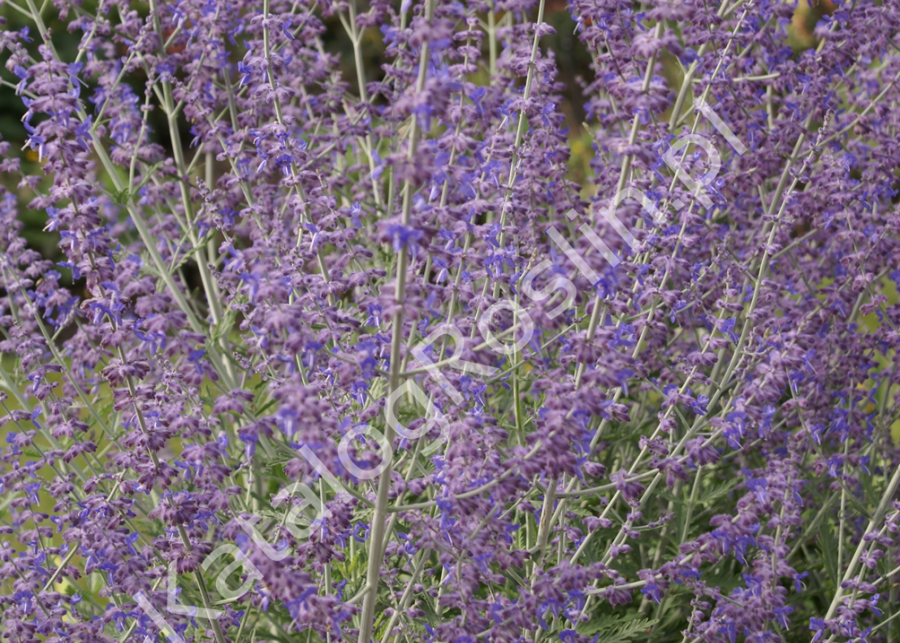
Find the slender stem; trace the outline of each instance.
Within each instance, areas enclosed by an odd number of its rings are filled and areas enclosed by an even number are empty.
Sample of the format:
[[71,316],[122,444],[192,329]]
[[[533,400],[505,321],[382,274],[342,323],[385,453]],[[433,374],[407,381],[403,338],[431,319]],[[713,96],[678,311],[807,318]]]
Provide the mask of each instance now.
[[854,554],[851,558],[846,572],[836,590],[833,599],[825,616],[825,620],[831,619],[843,595],[843,582],[850,580],[856,571],[859,560],[867,544],[864,537],[874,531],[883,518],[892,500],[900,482],[900,467],[898,467],[891,478],[883,494],[878,506],[865,531]]
[[[193,222],[193,207],[189,187],[184,153],[177,121],[177,111],[173,104],[172,89],[169,81],[161,80],[163,89],[164,106],[176,167],[179,173],[178,180],[183,208],[186,219],[186,231],[197,253],[197,265],[213,324],[218,325],[224,317],[219,298],[216,293],[206,254],[206,249],[196,237]],[[156,31],[161,34],[161,26],[155,0],[148,0]],[[235,377],[230,361],[226,360],[222,363],[229,375],[229,379],[233,381]],[[220,335],[220,343],[223,349],[227,350],[226,338]],[[128,185],[129,190],[134,186]]]
[[[374,614],[382,562],[389,490],[391,483],[391,463],[389,459],[379,478],[375,507],[370,528],[367,571],[367,581],[368,591],[364,599],[360,620],[359,643],[371,643]],[[403,244],[398,252],[395,296],[396,312],[393,316],[389,384],[389,393],[396,391],[400,385],[400,374],[402,366],[401,347],[403,336],[403,309],[408,258],[408,248]],[[413,188],[412,179],[408,178],[404,183],[401,222],[403,226],[409,226],[411,217]],[[430,52],[429,42],[422,44],[416,90],[421,93],[424,89]],[[414,160],[421,132],[418,120],[414,115],[411,123],[407,157],[410,162]],[[433,21],[435,10],[435,0],[426,0],[425,11],[428,23]],[[394,438],[394,427],[386,423],[385,438],[390,449]]]
[[[213,609],[212,603],[208,593],[204,579],[199,569],[196,569],[194,574],[200,590],[201,596],[204,606],[211,615]],[[212,617],[210,619],[217,643],[225,643],[226,640],[217,619]],[[178,525],[177,528],[181,539],[187,551],[191,552],[193,548],[187,533],[183,525]]]
[[[532,47],[523,95],[523,106],[519,113],[515,140],[512,149],[509,174],[506,188],[506,192],[500,214],[500,233],[498,243],[500,250],[504,248],[506,235],[503,230],[506,220],[507,208],[512,196],[512,192],[518,173],[519,151],[526,129],[528,118],[526,110],[531,94],[535,71],[541,31],[539,27],[543,24],[545,5],[545,0],[540,0]],[[496,281],[494,285],[493,294],[494,299],[498,297],[500,282]]]

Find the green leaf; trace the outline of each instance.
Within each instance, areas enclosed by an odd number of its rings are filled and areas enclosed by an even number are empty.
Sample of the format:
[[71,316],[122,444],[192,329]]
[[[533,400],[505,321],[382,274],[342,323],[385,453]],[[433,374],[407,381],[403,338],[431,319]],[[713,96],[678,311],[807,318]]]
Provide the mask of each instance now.
[[736,477],[717,486],[713,486],[702,491],[698,500],[698,503],[703,504],[709,503],[719,498],[728,494],[737,486],[742,483],[742,478]]
[[220,321],[218,325],[215,326],[211,339],[211,343],[217,343],[222,337],[227,337],[233,328],[237,315],[237,311],[229,309],[226,313],[223,320]]
[[279,521],[284,517],[284,511],[281,512],[274,510],[261,507],[257,509],[256,508],[255,513],[259,516]]
[[579,633],[586,636],[599,635],[596,643],[625,643],[639,636],[646,637],[648,630],[658,623],[656,619],[645,619],[636,614],[631,614],[624,616],[613,614],[604,614],[576,627]]
[[[352,558],[349,558],[342,562],[335,561],[332,563],[335,570],[336,570],[341,574],[343,578],[348,579],[352,578],[355,570],[362,569],[362,551],[357,551]],[[345,592],[347,596],[353,596],[352,592],[349,591]]]
[[663,488],[655,491],[655,495],[661,499],[671,501],[676,504],[683,503],[685,502],[684,498],[677,497],[667,489]]
[[417,606],[424,612],[424,619],[420,619],[432,626],[440,624],[441,619],[440,619],[428,600],[421,600]]
[[588,563],[593,563],[601,561],[605,552],[601,550],[600,542],[600,537],[595,535],[588,543],[584,551],[584,560]]
[[824,520],[821,525],[821,529],[819,533],[819,546],[825,566],[827,572],[830,579],[837,585],[838,581],[837,557],[835,547],[835,539],[828,520]]
[[154,164],[145,170],[144,177],[139,184],[134,190],[135,194],[139,190],[145,186],[148,181],[153,175],[157,168],[161,166],[164,163],[161,161]]
[[15,494],[9,493],[11,494],[6,494],[4,498],[0,502],[0,512],[5,511],[9,506],[16,498]]
[[115,203],[119,205],[124,205],[130,200],[132,193],[130,189],[126,187],[120,190],[113,190],[110,195],[110,196]]
[[733,590],[742,586],[744,582],[742,576],[737,574],[733,574],[725,570],[723,570],[713,573],[705,573],[703,578],[708,587],[718,587],[722,593],[727,595]]
[[863,489],[866,503],[871,506],[877,506],[880,499],[880,494],[877,494],[872,483],[872,476],[868,475],[858,475],[858,479]]

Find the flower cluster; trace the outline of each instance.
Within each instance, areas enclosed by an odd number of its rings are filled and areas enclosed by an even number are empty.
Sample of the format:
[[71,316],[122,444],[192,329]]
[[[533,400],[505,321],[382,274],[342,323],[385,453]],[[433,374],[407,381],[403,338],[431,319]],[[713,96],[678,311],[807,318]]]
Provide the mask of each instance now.
[[[0,630],[10,642],[216,641],[418,641],[464,643],[655,641],[887,641],[896,639],[900,461],[900,372],[900,1],[822,0],[819,21],[803,46],[792,40],[801,6],[787,2],[569,0],[564,22],[593,61],[581,88],[587,121],[569,131],[562,83],[552,0],[212,0],[51,2],[58,17],[81,40],[70,57],[34,0],[7,0],[0,28],[4,92],[23,102],[22,153],[0,141]],[[29,247],[21,220],[27,210],[40,212],[59,246],[58,262]],[[588,151],[585,180],[572,180],[575,145]],[[336,30],[351,44],[351,65],[331,48]],[[374,76],[364,62],[376,48],[384,62]]]

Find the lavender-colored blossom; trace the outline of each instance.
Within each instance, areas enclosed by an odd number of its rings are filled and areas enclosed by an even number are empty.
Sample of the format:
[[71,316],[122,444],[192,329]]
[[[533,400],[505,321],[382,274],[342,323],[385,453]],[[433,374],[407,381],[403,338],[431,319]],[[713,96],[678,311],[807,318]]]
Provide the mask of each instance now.
[[[831,3],[629,2],[598,0],[411,1],[211,0],[33,4],[11,2],[0,24],[4,96],[23,106],[17,142],[0,141],[0,580],[3,634],[11,641],[247,641],[251,640],[513,642],[628,640],[873,642],[896,640],[900,457],[897,445],[900,254],[900,3],[896,0]],[[39,251],[23,221],[36,212],[58,252]],[[567,86],[569,60],[581,51],[591,73]]]

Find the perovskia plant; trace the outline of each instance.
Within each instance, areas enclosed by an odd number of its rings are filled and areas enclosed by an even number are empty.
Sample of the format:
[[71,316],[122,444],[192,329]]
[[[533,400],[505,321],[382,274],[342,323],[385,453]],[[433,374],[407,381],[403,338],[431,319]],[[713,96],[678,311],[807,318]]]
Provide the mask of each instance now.
[[[3,637],[10,641],[388,641],[573,643],[627,641],[896,641],[900,456],[891,427],[897,422],[900,148],[900,7],[895,0],[848,0],[824,10],[806,48],[791,49],[792,3],[572,0],[567,6],[594,73],[583,85],[590,176],[576,183],[568,170],[574,138],[566,128],[547,1],[188,0],[144,3],[5,0],[0,46],[7,71],[0,89],[25,104],[22,138],[35,163],[1,141],[0,332],[3,443],[0,470],[0,599]],[[28,245],[20,218],[26,209],[40,211],[65,260],[56,263]],[[339,25],[352,47],[352,76],[344,76],[325,24]],[[72,56],[46,21],[52,12],[81,40]],[[385,63],[375,78],[365,63],[377,38]]]

